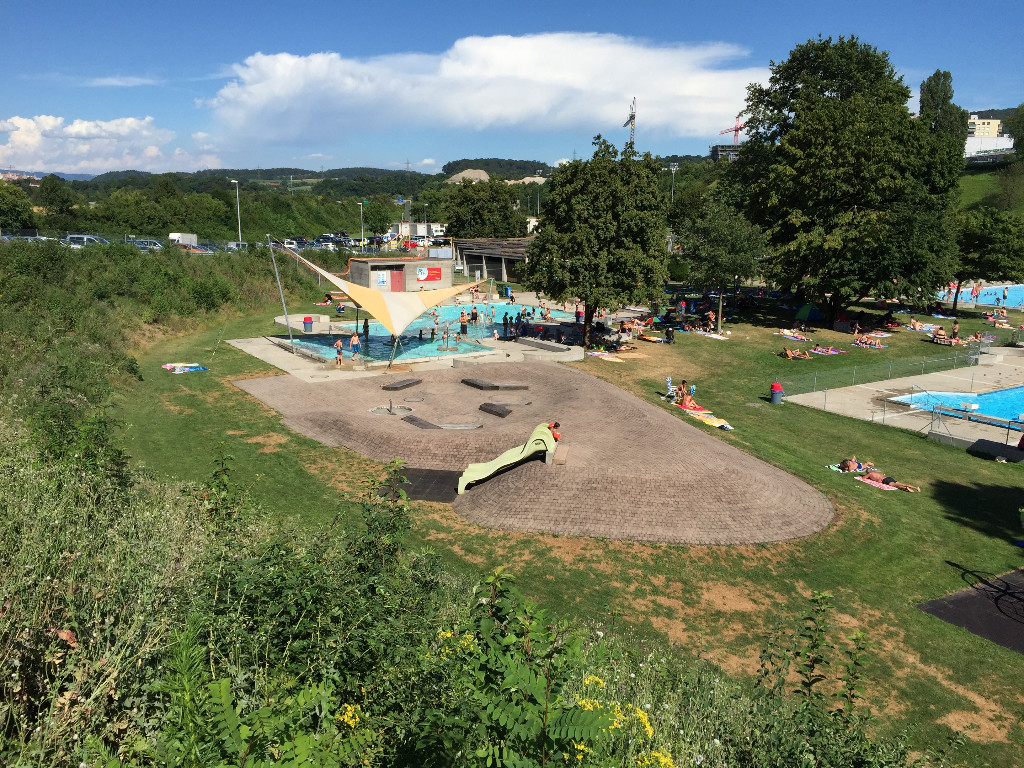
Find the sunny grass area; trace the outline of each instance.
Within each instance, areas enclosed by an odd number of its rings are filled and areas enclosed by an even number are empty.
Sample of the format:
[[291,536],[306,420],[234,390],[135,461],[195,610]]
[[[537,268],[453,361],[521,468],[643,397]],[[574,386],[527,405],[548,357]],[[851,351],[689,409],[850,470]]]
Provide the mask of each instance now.
[[[449,566],[473,575],[506,563],[527,595],[558,613],[613,625],[629,624],[710,657],[734,675],[756,672],[758,652],[776,620],[803,614],[811,590],[834,592],[838,624],[845,635],[862,628],[876,645],[868,667],[866,697],[887,735],[906,730],[917,747],[941,748],[956,729],[969,739],[955,757],[968,764],[1016,765],[1024,743],[1021,722],[1024,658],[917,611],[914,604],[964,588],[963,572],[951,563],[985,574],[999,574],[1021,566],[1021,550],[1011,544],[1021,536],[1018,514],[1023,467],[980,459],[914,434],[792,405],[770,406],[763,399],[776,375],[893,359],[936,356],[921,334],[897,333],[885,351],[851,349],[851,354],[797,362],[776,357],[783,340],[773,334],[792,314],[765,312],[729,326],[733,335],[727,343],[680,333],[676,345],[643,345],[623,365],[592,358],[575,366],[618,385],[660,408],[665,375],[698,383],[697,400],[731,422],[736,431],[716,436],[807,481],[831,498],[838,512],[832,526],[805,540],[749,547],[675,547],[489,531],[463,522],[443,505],[417,504],[414,540],[436,549]],[[344,449],[330,449],[283,428],[278,415],[229,384],[230,379],[272,373],[273,369],[225,344],[224,339],[276,333],[271,314],[239,319],[197,335],[164,340],[139,357],[145,381],[128,391],[120,408],[130,452],[159,475],[198,480],[208,478],[219,443],[236,458],[236,476],[268,510],[318,523],[335,514],[342,494],[375,463]],[[852,453],[874,461],[898,479],[922,486],[922,494],[883,493],[824,467]],[[160,364],[181,360],[209,365],[210,373],[174,376],[159,369]],[[812,334],[816,342],[845,346],[850,336],[824,331]],[[977,319],[964,319],[962,335],[987,326]],[[643,481],[642,466],[631,470]]]

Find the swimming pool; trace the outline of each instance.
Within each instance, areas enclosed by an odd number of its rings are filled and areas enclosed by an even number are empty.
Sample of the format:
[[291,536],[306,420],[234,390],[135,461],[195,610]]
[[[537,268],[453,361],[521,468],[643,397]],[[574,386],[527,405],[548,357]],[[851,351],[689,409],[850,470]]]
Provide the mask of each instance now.
[[[1012,388],[983,393],[924,392],[893,398],[895,402],[902,402],[923,410],[932,410],[936,405],[961,410],[963,403],[973,403],[979,405],[973,415],[986,416],[1010,420],[1019,420],[1024,411],[1024,385]],[[1020,424],[1010,427],[1020,430]]]
[[[507,313],[511,323],[519,312],[532,312],[537,319],[543,310],[530,305],[499,303],[483,304],[444,305],[435,308],[437,317],[429,311],[418,318],[402,333],[395,357],[395,361],[448,356],[488,351],[477,342],[484,338],[493,338],[495,328],[501,336],[503,316]],[[362,343],[361,358],[371,362],[391,359],[392,337],[385,327],[360,310],[357,322]],[[344,343],[344,359],[352,358],[348,343],[354,325],[348,325],[349,329],[342,334],[305,335],[294,339],[296,347],[322,358],[334,359],[336,355],[335,343],[340,337]],[[459,317],[464,309],[468,317],[475,306],[478,311],[479,323],[467,325],[467,333],[457,345],[453,336],[460,331]],[[552,320],[571,320],[573,313],[551,310]],[[339,319],[355,323],[356,313],[349,308]],[[369,344],[362,334],[363,319],[369,319]],[[443,336],[446,330],[449,334],[448,348],[444,348]],[[435,337],[431,341],[431,330]]]
[[[982,289],[979,295],[977,303],[987,305],[996,305],[998,299],[1001,306],[1004,302],[1002,300],[1004,286],[990,286]],[[1005,307],[1024,309],[1024,285],[1006,285],[1007,295]],[[971,285],[965,283],[959,294],[959,302],[973,302],[970,295]],[[944,300],[946,295],[946,291],[938,291],[937,299]]]

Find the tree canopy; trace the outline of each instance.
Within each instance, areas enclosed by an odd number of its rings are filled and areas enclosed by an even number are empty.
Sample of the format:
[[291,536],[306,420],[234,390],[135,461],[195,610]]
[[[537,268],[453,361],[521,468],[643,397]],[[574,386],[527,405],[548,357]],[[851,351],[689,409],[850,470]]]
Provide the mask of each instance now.
[[884,53],[852,37],[812,40],[795,48],[786,61],[772,64],[770,83],[749,85],[745,112],[748,136],[731,171],[748,219],[764,228],[774,251],[765,271],[769,279],[826,301],[833,316],[850,302],[884,285],[905,292],[935,286],[949,278],[952,256],[947,218],[955,197],[962,154],[950,151],[960,115],[950,101],[952,92],[946,73],[936,73],[922,89],[922,101],[931,116],[916,121],[906,108],[910,93]]
[[526,287],[543,292],[557,302],[577,296],[584,304],[584,341],[597,307],[647,302],[661,295],[667,274],[664,234],[664,197],[659,188],[660,163],[646,153],[640,157],[629,143],[620,154],[613,145],[598,135],[594,140],[594,157],[563,164],[551,176],[549,199],[542,216],[540,232],[528,248],[522,279]]
[[522,237],[527,234],[526,214],[520,209],[519,190],[499,179],[492,179],[487,182],[475,182],[468,181],[452,186],[445,198],[442,211],[447,222],[447,231],[449,235],[462,238],[503,238]]
[[30,227],[35,223],[30,199],[20,187],[0,180],[0,230],[22,229]]

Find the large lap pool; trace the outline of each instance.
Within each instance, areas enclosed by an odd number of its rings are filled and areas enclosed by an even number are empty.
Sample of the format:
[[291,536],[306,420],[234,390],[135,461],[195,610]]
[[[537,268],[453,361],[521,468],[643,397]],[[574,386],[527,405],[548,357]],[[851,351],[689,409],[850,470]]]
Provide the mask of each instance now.
[[[963,403],[975,403],[979,407],[971,414],[976,417],[992,417],[1009,420],[1019,420],[1024,411],[1024,387],[1014,387],[1008,389],[976,394],[972,393],[937,392],[924,392],[893,398],[897,402],[907,403],[913,407],[924,410],[933,410],[936,405],[960,410]],[[1015,429],[1021,430],[1021,423],[1009,425]]]

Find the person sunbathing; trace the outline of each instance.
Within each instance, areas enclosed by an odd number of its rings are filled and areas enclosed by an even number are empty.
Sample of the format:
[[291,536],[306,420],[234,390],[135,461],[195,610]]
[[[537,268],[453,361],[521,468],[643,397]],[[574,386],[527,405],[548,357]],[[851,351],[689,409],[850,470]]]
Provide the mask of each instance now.
[[864,335],[857,338],[854,343],[859,346],[878,349],[883,348],[883,346],[878,339]]
[[799,350],[792,350],[788,348],[784,348],[783,352],[780,354],[786,359],[792,360],[797,359],[810,359],[810,355],[808,352]]
[[851,456],[851,458],[841,461],[838,466],[841,472],[848,472],[859,471],[874,467],[873,462],[861,462],[857,460],[856,456]]
[[925,330],[923,322],[917,320],[913,317],[911,317],[908,326],[911,330],[920,331]]
[[931,336],[935,339],[946,339],[947,335],[944,326],[940,326],[935,328]]
[[871,470],[864,475],[865,479],[885,485],[893,487],[910,492],[920,492],[922,488],[898,482],[893,478],[877,470]]

